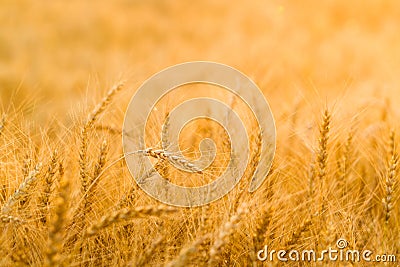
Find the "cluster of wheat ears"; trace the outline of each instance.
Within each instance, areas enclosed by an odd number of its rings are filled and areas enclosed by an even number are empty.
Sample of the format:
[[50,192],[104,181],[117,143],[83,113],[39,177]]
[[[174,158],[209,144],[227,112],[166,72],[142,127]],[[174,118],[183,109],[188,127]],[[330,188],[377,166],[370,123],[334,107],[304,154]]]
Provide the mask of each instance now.
[[[383,114],[379,122],[357,122],[347,131],[340,129],[336,131],[332,124],[334,117],[328,108],[322,112],[314,149],[304,146],[296,134],[296,114],[290,121],[290,135],[278,137],[278,151],[272,169],[262,187],[254,193],[247,192],[249,181],[259,158],[260,134],[255,131],[251,137],[251,160],[243,178],[235,189],[222,199],[201,207],[186,209],[161,205],[142,192],[130,176],[123,160],[121,148],[117,145],[121,132],[99,121],[123,85],[114,86],[84,121],[67,129],[61,138],[45,128],[38,134],[23,124],[18,114],[4,114],[0,121],[0,265],[66,266],[111,266],[258,266],[262,264],[255,255],[265,245],[277,249],[310,249],[321,250],[334,246],[337,238],[345,238],[353,249],[368,249],[378,253],[400,254],[399,197],[397,170],[398,163],[397,140],[394,129],[387,120],[388,114]],[[167,160],[167,151],[150,149],[142,152],[156,161],[155,167],[167,180],[174,174]],[[223,138],[205,125],[201,128],[205,135]],[[193,167],[183,159],[175,159],[187,167]],[[192,175],[206,175],[195,170]],[[221,140],[222,145],[228,146],[229,142]],[[280,267],[282,262],[269,263]],[[316,263],[303,263],[310,266]]]

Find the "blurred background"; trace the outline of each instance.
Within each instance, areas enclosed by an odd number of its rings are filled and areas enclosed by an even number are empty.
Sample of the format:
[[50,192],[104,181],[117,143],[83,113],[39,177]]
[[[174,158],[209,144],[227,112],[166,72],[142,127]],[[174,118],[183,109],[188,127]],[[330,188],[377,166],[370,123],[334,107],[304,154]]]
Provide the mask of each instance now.
[[275,114],[283,114],[297,102],[316,103],[320,108],[327,103],[339,102],[346,106],[369,105],[375,103],[385,106],[398,99],[400,63],[400,3],[396,1],[366,0],[290,1],[283,0],[264,1],[171,1],[161,0],[139,1],[134,0],[114,1],[21,1],[2,0],[0,6],[0,97],[1,109],[7,110],[11,105],[29,107],[24,109],[28,117],[33,115],[38,121],[45,120],[49,115],[62,114],[86,103],[93,104],[112,84],[121,79],[127,80],[127,93],[128,99],[145,79],[166,67],[186,61],[201,60],[216,61],[233,66],[251,77],[264,92]]

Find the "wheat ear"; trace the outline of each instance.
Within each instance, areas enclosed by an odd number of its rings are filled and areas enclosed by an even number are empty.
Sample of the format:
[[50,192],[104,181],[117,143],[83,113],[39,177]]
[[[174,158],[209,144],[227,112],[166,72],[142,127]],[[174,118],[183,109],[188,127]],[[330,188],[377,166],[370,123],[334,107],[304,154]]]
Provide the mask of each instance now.
[[170,140],[168,139],[168,135],[170,124],[170,119],[169,114],[168,112],[165,118],[165,121],[162,127],[162,148],[167,150],[170,145]]
[[60,193],[56,200],[55,205],[55,215],[51,223],[51,227],[49,233],[48,245],[47,250],[45,256],[45,266],[60,266],[61,262],[61,252],[63,244],[63,234],[62,232],[65,221],[67,211],[68,193],[69,184],[68,180],[63,178],[64,173],[62,164],[60,164],[59,171],[61,177],[60,188]]
[[204,243],[205,241],[211,237],[211,235],[210,234],[206,234],[197,240],[192,243],[188,246],[184,247],[180,252],[176,259],[173,260],[166,264],[166,267],[181,267],[188,266],[189,257],[198,251],[200,245]]
[[0,122],[0,136],[1,136],[4,129],[6,125],[6,116],[7,115],[3,114],[1,119]]
[[316,172],[315,169],[315,158],[314,156],[310,164],[308,172],[308,195],[311,201],[313,201],[312,200],[314,196],[315,186],[314,187],[315,181]]
[[253,236],[253,240],[255,251],[256,251],[261,247],[263,246],[267,231],[269,227],[273,215],[275,211],[274,207],[273,206],[269,206],[263,213],[256,227],[256,230]]
[[112,225],[125,221],[136,218],[140,218],[148,216],[161,216],[161,215],[173,213],[177,211],[175,208],[162,206],[157,207],[150,206],[146,207],[140,207],[132,209],[125,209],[115,212],[110,215],[107,215],[103,217],[97,222],[88,227],[84,233],[84,237],[90,237],[96,235],[100,231],[107,228]]
[[105,165],[108,151],[108,147],[109,148],[107,140],[104,140],[101,145],[98,160],[96,164],[95,169],[93,175],[93,179],[97,178],[99,176],[103,169]]
[[108,144],[106,140],[104,140],[100,148],[100,152],[94,170],[93,175],[89,182],[89,186],[83,197],[83,203],[84,211],[83,209],[84,214],[88,213],[90,210],[90,206],[92,202],[91,200],[93,192],[94,192],[99,180],[100,179],[97,179],[103,170],[104,166],[105,166],[108,150]]
[[350,168],[352,163],[352,153],[353,135],[354,135],[353,131],[350,131],[346,140],[343,153],[341,157],[339,157],[338,162],[338,179],[339,177],[338,186],[341,191],[341,196],[345,196],[347,192],[347,184],[348,184],[346,179],[348,176],[350,172]]
[[139,150],[138,153],[147,156],[163,160],[168,160],[177,164],[178,165],[182,167],[189,172],[202,174],[203,173],[201,169],[196,166],[183,157],[178,156],[171,152],[160,149],[148,148],[144,150]]
[[291,238],[286,242],[285,246],[286,246],[290,247],[294,245],[300,240],[304,233],[306,233],[309,229],[310,231],[310,227],[312,224],[312,219],[307,219],[298,227],[296,231],[293,232]]
[[324,188],[327,169],[328,149],[328,143],[330,128],[331,116],[328,110],[325,110],[322,122],[320,126],[320,133],[318,142],[317,161],[317,173],[318,181],[320,186],[319,190],[320,198],[320,211],[322,215],[324,210],[325,206]]
[[319,180],[321,181],[325,179],[326,174],[326,170],[328,154],[327,149],[329,136],[331,115],[326,109],[323,116],[323,120],[320,126],[320,134],[318,143],[319,145],[317,156],[318,172],[317,172]]
[[27,201],[27,197],[29,193],[34,186],[35,182],[36,182],[38,173],[40,172],[41,165],[40,163],[36,165],[35,169],[31,171],[26,179],[21,183],[19,187],[5,204],[2,208],[1,214],[8,214],[17,203],[19,202],[23,204]]
[[217,266],[221,259],[220,255],[223,251],[224,247],[227,245],[229,237],[233,234],[234,230],[238,225],[240,221],[242,216],[247,212],[246,206],[247,205],[243,204],[237,209],[237,213],[230,218],[229,221],[224,224],[219,231],[218,235],[211,248],[209,253],[210,257],[208,262],[208,266]]
[[396,181],[398,161],[399,157],[396,150],[395,141],[395,135],[394,131],[391,131],[390,136],[390,145],[389,149],[390,157],[385,183],[385,196],[382,200],[383,208],[384,206],[385,219],[385,223],[388,224],[391,216],[391,214],[393,207],[393,196],[394,186]]
[[88,137],[88,132],[90,128],[92,128],[99,116],[107,107],[110,103],[115,95],[122,89],[124,83],[119,83],[111,89],[99,104],[95,108],[90,114],[82,129],[81,134],[81,143],[79,155],[80,174],[82,186],[82,190],[83,194],[86,192],[88,185],[89,180],[89,176],[87,168],[88,163],[87,162]]
[[19,218],[11,215],[0,214],[0,223],[4,223],[4,224],[8,223],[12,223],[14,222],[18,223],[23,221]]
[[[252,142],[253,143],[255,148],[253,152],[249,163],[248,166],[250,166],[250,179],[253,179],[258,165],[260,160],[261,155],[262,141],[262,134],[260,130],[257,135],[253,135]],[[234,202],[231,210],[231,214],[235,213],[240,203],[241,198],[242,199],[248,185],[248,182],[244,181],[239,183],[237,196],[234,198],[236,198]],[[235,151],[231,151],[231,156],[234,156]],[[272,170],[271,169],[268,175],[272,174]]]
[[147,248],[143,254],[136,260],[134,264],[132,263],[134,262],[129,263],[128,266],[132,266],[139,267],[145,266],[148,264],[157,248],[161,245],[164,240],[164,237],[162,236],[153,241],[149,248]]
[[23,160],[22,165],[22,173],[24,178],[28,177],[28,175],[29,175],[32,163],[32,159],[30,158],[28,154],[26,154]]
[[50,202],[50,197],[52,193],[52,188],[54,181],[54,177],[57,171],[58,159],[58,151],[56,150],[52,153],[50,162],[48,166],[47,171],[44,175],[45,189],[44,187],[43,194],[41,200],[41,204],[43,208],[42,221],[44,223],[46,223],[46,210],[49,206]]

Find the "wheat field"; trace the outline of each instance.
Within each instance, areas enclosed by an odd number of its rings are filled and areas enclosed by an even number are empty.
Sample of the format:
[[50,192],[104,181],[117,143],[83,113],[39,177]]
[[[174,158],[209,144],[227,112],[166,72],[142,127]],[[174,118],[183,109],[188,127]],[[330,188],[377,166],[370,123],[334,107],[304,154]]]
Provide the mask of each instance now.
[[[381,266],[398,266],[394,263],[327,261],[320,262],[260,261],[256,254],[267,245],[271,249],[312,249],[319,251],[335,246],[338,239],[346,239],[348,249],[371,250],[375,254],[400,256],[400,188],[398,172],[399,114],[396,103],[400,100],[400,4],[396,1],[361,0],[297,1],[280,0],[266,1],[203,1],[199,2],[159,0],[83,1],[15,1],[3,0],[0,7],[0,266]],[[277,149],[271,171],[259,190],[248,193],[248,186],[259,156],[260,136],[252,120],[248,123],[251,149],[250,161],[239,184],[225,197],[202,207],[180,208],[164,205],[142,191],[128,171],[122,148],[122,130],[125,111],[137,88],[153,74],[171,65],[194,60],[214,61],[229,65],[248,75],[259,87],[268,101],[275,118],[277,134]],[[201,173],[181,173],[161,157],[148,153],[160,175],[175,183],[190,186],[209,183],[228,167],[229,141],[219,126],[207,120],[200,120],[187,125],[179,143],[188,159],[197,159],[200,140],[212,138],[217,146],[217,156],[210,168]],[[194,95],[192,88],[183,88],[165,100],[149,122],[148,137],[156,148],[165,118],[176,103]],[[209,88],[204,91],[234,106],[234,102],[220,90]]]

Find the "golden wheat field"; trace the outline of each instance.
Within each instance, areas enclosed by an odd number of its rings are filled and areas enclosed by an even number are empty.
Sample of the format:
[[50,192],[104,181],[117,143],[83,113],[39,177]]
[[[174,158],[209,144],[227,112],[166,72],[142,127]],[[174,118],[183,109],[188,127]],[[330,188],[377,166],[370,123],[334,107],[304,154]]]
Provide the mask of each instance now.
[[[22,1],[1,0],[0,5],[0,266],[397,266],[400,259],[400,187],[398,171],[400,130],[398,105],[400,98],[400,6],[399,1],[361,0],[348,1],[342,0],[203,1],[135,0],[107,1]],[[201,207],[182,208],[165,205],[152,198],[140,189],[126,167],[122,142],[124,115],[130,99],[142,83],[152,75],[171,65],[197,60],[218,62],[232,66],[249,76],[259,87],[268,101],[275,119],[277,144],[272,168],[262,186],[255,192],[249,194],[248,187],[259,157],[260,134],[249,118],[250,161],[239,184],[223,198]],[[216,178],[226,168],[230,150],[228,136],[213,121],[199,120],[188,124],[179,141],[187,159],[197,159],[200,140],[212,138],[217,146],[216,160],[203,172],[188,174],[174,168],[162,157],[149,153],[156,170],[169,181],[187,186],[206,184]],[[319,253],[330,248],[338,250],[339,240],[344,241],[347,250],[371,251],[370,262],[353,258],[349,260],[279,260],[277,250],[287,250],[286,258],[297,256],[289,251],[314,250]],[[153,148],[157,147],[165,118],[178,102],[195,95],[193,89],[184,86],[163,101],[148,124],[148,136]],[[205,88],[209,95],[233,104],[221,90]],[[246,116],[245,108],[237,104],[238,108]],[[261,261],[260,257],[267,253],[268,259]]]

